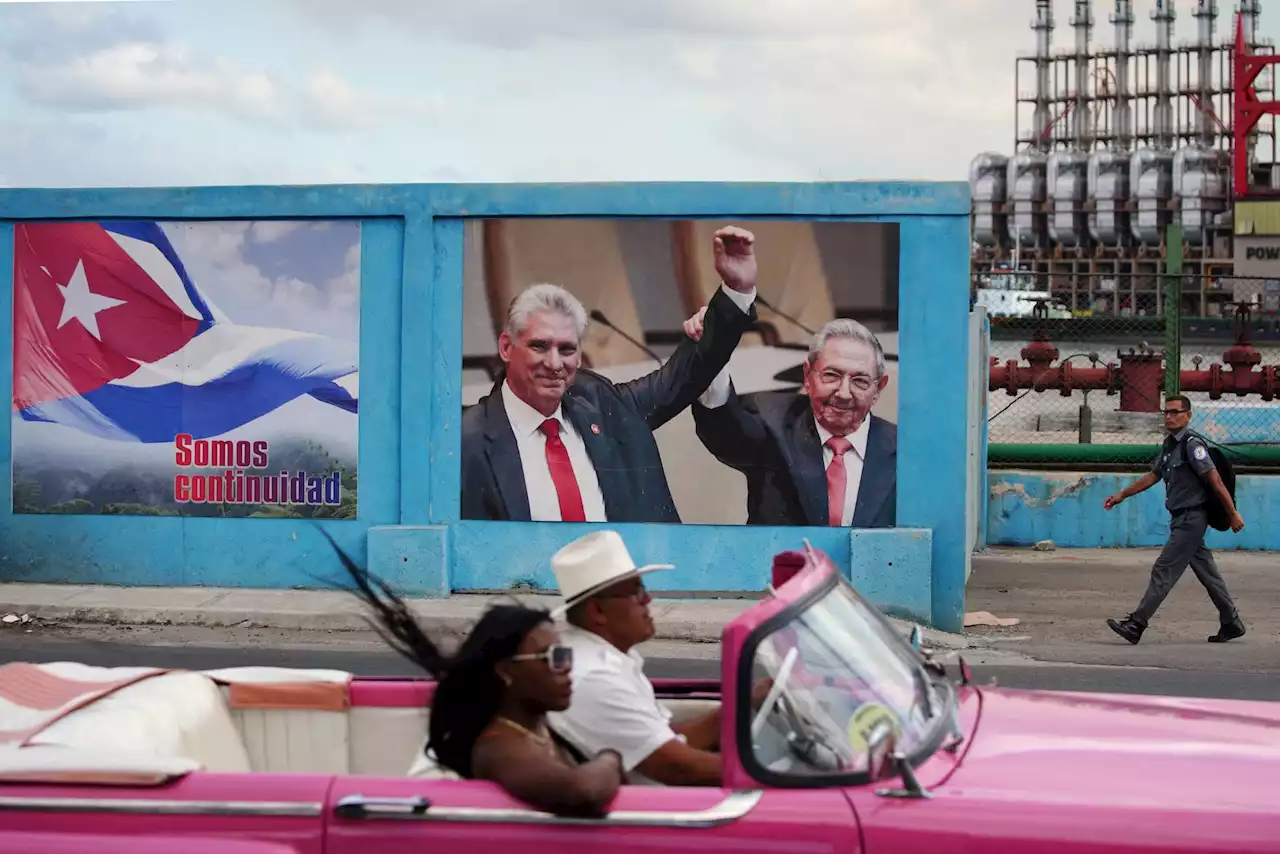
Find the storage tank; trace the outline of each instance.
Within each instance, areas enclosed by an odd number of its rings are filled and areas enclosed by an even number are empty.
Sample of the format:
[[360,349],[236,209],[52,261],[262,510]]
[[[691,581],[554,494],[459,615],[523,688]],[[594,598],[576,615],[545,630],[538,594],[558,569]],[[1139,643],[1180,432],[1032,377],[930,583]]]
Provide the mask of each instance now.
[[1138,242],[1151,246],[1159,246],[1165,227],[1172,219],[1168,204],[1172,194],[1173,180],[1173,154],[1169,149],[1147,149],[1134,151],[1130,165],[1130,188],[1137,201],[1136,212],[1131,221],[1132,233]]
[[1194,144],[1178,149],[1173,161],[1173,184],[1180,198],[1180,217],[1184,238],[1188,244],[1201,246],[1209,239],[1207,230],[1227,208],[1226,188],[1227,184],[1226,174],[1229,164],[1225,152]]
[[1046,161],[1043,155],[1034,151],[1024,151],[1014,156],[1008,163],[1008,184],[1012,205],[1012,214],[1009,218],[1008,227],[1011,240],[1025,248],[1037,248],[1046,245],[1046,215],[1041,208],[1047,199],[1046,186]]
[[1088,216],[1090,234],[1095,241],[1107,247],[1116,247],[1130,243],[1128,202],[1130,197],[1130,153],[1125,151],[1103,150],[1094,153],[1089,157],[1087,191],[1089,196],[1094,199],[1095,208]]
[[1009,238],[1007,215],[1002,209],[1008,198],[1008,157],[998,153],[986,152],[977,156],[971,164],[969,180],[973,207],[973,238],[980,246],[991,248],[1007,246]]
[[1088,157],[1083,151],[1073,150],[1054,152],[1049,159],[1047,169],[1047,183],[1051,196],[1051,216],[1048,230],[1051,240],[1064,247],[1075,247],[1084,245],[1088,239],[1087,217],[1084,206],[1086,201]]

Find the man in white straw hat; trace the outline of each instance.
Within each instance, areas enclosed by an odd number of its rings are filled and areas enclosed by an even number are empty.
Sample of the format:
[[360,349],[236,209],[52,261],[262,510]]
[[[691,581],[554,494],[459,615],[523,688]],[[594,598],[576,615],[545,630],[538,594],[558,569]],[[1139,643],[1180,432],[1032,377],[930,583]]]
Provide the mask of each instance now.
[[552,557],[551,566],[564,601],[562,609],[569,624],[562,633],[562,641],[574,649],[571,708],[548,715],[548,724],[587,756],[607,748],[619,752],[630,784],[720,786],[721,762],[719,751],[720,711],[672,726],[672,712],[657,701],[652,684],[643,672],[643,658],[634,647],[652,638],[655,629],[642,576],[652,571],[672,569],[672,564],[636,565],[619,533],[609,530],[593,532],[568,544]]

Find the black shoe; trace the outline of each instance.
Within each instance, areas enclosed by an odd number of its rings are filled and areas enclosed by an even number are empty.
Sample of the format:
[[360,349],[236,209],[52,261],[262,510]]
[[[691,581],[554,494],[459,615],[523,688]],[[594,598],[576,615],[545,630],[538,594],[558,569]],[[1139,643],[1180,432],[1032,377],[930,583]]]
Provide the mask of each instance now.
[[1122,621],[1118,621],[1114,619],[1107,619],[1107,625],[1117,634],[1132,644],[1138,644],[1146,627],[1136,622],[1130,615]]
[[1246,629],[1243,623],[1238,616],[1228,622],[1222,623],[1218,633],[1207,638],[1208,642],[1213,643],[1223,643],[1241,637],[1246,633]]

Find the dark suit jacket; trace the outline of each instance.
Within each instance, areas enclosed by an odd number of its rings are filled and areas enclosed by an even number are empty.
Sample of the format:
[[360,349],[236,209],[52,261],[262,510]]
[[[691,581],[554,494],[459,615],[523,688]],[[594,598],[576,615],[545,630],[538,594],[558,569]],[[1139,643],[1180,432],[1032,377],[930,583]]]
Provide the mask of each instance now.
[[[695,403],[693,411],[697,434],[704,446],[724,464],[744,473],[747,481],[748,525],[827,526],[828,503],[822,450],[808,396],[794,392],[762,392],[739,396],[733,390],[724,406],[712,410]],[[864,465],[851,527],[860,528],[894,527],[896,518],[896,425],[872,414]]]
[[[691,405],[728,363],[743,333],[756,320],[756,309],[744,312],[719,289],[709,302],[700,341],[685,338],[665,364],[650,374],[627,383],[615,384],[593,371],[580,369],[562,401],[563,412],[582,438],[597,474],[609,522],[680,522],[653,432]],[[531,515],[519,452],[500,394],[505,373],[483,399],[462,414],[461,518],[466,519],[530,521]]]

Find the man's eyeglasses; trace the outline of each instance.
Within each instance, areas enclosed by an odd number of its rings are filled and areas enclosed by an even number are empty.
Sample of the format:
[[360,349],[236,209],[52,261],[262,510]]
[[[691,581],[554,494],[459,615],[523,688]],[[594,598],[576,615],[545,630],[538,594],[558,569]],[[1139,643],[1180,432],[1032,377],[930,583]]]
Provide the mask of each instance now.
[[876,386],[876,380],[864,375],[846,374],[828,369],[820,374],[821,381],[827,385],[840,385],[847,378],[851,387],[858,392],[867,393]]
[[523,654],[512,656],[510,660],[515,661],[530,661],[543,660],[547,662],[549,668],[554,672],[569,672],[572,668],[574,655],[572,647],[561,645],[552,645],[544,651],[539,653]]
[[606,590],[594,595],[592,598],[601,599],[631,599],[638,602],[643,601],[648,595],[648,591],[645,586],[641,585],[632,589]]
[[1176,409],[1163,409],[1163,415],[1168,416],[1175,415],[1179,415],[1189,411],[1190,410]]

